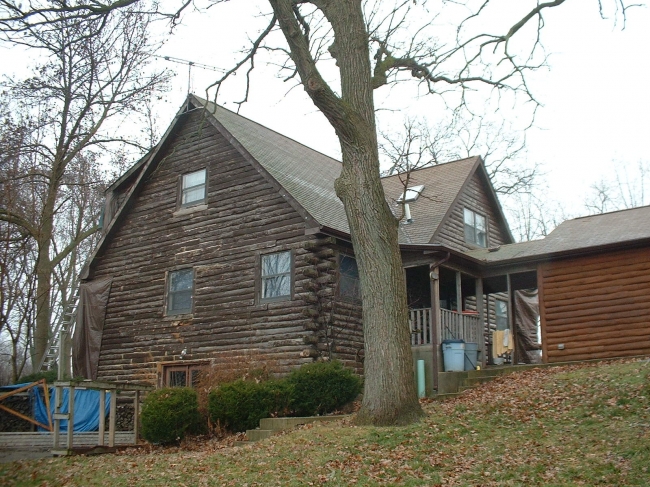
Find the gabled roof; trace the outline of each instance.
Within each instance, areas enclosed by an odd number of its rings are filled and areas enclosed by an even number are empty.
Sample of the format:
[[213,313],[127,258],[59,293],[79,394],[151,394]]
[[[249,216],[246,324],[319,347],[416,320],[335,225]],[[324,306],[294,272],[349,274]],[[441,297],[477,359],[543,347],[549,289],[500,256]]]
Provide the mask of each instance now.
[[650,206],[642,207],[577,218],[563,222],[546,237],[539,240],[501,246],[498,250],[494,249],[483,249],[466,252],[466,255],[482,262],[498,264],[510,262],[534,260],[558,256],[592,252],[619,247],[630,246],[645,243],[650,243]]
[[411,171],[408,175],[400,174],[382,178],[382,182],[387,199],[394,214],[399,217],[402,211],[402,204],[397,202],[404,192],[404,187],[425,186],[420,195],[415,201],[409,203],[410,211],[414,222],[400,225],[400,243],[419,244],[429,243],[439,226],[443,221],[455,202],[462,189],[481,163],[481,157],[471,157],[451,162],[440,164]]
[[[334,182],[339,177],[342,167],[340,162],[227,109],[194,95],[190,95],[166,132],[159,144],[112,185],[110,189],[116,189],[129,179],[136,181],[127,191],[125,200],[114,216],[91,258],[91,262],[106,243],[113,228],[130,206],[133,194],[158,162],[157,155],[176,129],[180,120],[189,112],[198,109],[205,109],[209,121],[272,183],[280,190],[281,194],[309,220],[318,224],[324,232],[328,230],[349,235],[350,231],[343,205],[335,193]],[[409,187],[420,183],[425,186],[423,193],[413,207],[416,216],[413,224],[400,225],[400,244],[428,244],[436,230],[450,210],[464,186],[472,175],[483,163],[478,156],[410,172]],[[400,175],[382,178],[387,198],[396,216],[401,211],[396,202],[403,191],[403,185]],[[87,276],[88,267],[81,274]]]
[[334,190],[334,181],[340,174],[342,167],[340,162],[227,109],[193,95],[189,98],[199,106],[204,107],[218,124],[222,125],[243,148],[321,225],[345,233],[350,233],[343,205]]

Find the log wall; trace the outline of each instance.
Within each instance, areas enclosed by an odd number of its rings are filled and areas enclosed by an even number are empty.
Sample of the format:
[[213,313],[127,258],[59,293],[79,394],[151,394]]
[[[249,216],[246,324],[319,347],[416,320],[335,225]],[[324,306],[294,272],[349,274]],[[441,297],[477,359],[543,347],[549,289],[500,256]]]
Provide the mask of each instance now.
[[[304,219],[256,169],[213,127],[202,119],[198,112],[185,116],[167,148],[159,154],[160,164],[134,196],[134,203],[118,227],[111,232],[110,241],[93,265],[90,278],[114,277],[107,309],[98,373],[99,380],[143,380],[156,385],[162,363],[218,362],[221,356],[265,356],[272,364],[275,372],[283,373],[328,354],[360,369],[361,363],[356,360],[358,349],[363,347],[359,309],[343,317],[323,318],[322,308],[313,306],[335,286],[335,254],[331,239],[305,234]],[[292,300],[260,303],[257,295],[260,254],[292,250],[294,266],[294,282]],[[194,309],[191,315],[165,316],[166,272],[185,267],[194,267]],[[177,202],[180,175],[208,167],[207,204],[179,211]],[[328,326],[340,327],[338,340],[333,349],[327,343]],[[321,278],[318,287],[311,286],[315,276]]]
[[476,245],[465,243],[463,208],[467,208],[486,217],[487,223],[487,243],[489,248],[511,242],[500,221],[500,217],[488,195],[488,189],[485,180],[478,171],[473,176],[454,206],[451,213],[437,233],[432,243],[437,243],[447,245],[452,248],[463,251],[477,248]]
[[600,255],[562,260],[542,264],[538,272],[541,318],[543,338],[543,358],[545,362],[554,362],[608,358],[650,354],[650,248],[604,253]]

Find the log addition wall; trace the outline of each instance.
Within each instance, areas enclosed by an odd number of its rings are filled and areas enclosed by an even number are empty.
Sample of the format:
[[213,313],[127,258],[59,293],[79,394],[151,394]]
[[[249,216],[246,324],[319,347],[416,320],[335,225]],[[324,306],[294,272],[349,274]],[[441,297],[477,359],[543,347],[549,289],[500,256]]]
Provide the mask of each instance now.
[[650,248],[614,251],[596,255],[553,261],[539,265],[538,276],[544,362],[555,362],[608,358],[650,354]]
[[[113,277],[113,283],[107,309],[97,378],[112,381],[141,380],[160,385],[161,364],[216,363],[222,357],[262,355],[274,363],[275,372],[283,373],[319,357],[337,358],[361,371],[359,351],[363,349],[360,307],[346,303],[337,304],[336,285],[338,255],[334,239],[320,235],[306,235],[304,218],[283,198],[277,189],[197,112],[185,116],[171,141],[159,156],[161,162],[146,182],[141,185],[130,209],[118,227],[113,230],[105,250],[96,259],[89,278]],[[260,255],[290,250],[293,258],[293,290],[290,300],[261,303],[258,296]],[[189,267],[194,269],[193,312],[189,315],[165,316],[166,272]],[[193,208],[178,208],[179,177],[207,167],[207,203]]]

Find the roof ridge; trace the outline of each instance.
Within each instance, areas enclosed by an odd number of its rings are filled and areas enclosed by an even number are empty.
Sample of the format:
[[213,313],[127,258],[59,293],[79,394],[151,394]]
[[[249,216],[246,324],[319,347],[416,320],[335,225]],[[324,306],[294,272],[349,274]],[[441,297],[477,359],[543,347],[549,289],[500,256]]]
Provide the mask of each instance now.
[[204,103],[203,108],[209,111],[210,114],[216,117],[216,111],[211,111],[206,104],[214,105],[218,109],[225,110],[231,114],[257,126],[266,131],[271,132],[285,139],[303,147],[310,151],[321,155],[337,163],[343,165],[340,160],[328,155],[309,146],[293,138],[279,132],[252,119],[231,110],[230,109],[206,99],[202,98],[194,94],[190,94],[199,101]]
[[447,165],[454,164],[467,161],[477,158],[481,156],[470,156],[464,158],[438,163],[433,164],[415,168],[407,171],[381,176],[381,179],[385,179],[401,175],[418,172],[418,171],[427,170],[435,168],[439,168]]
[[585,215],[566,220],[563,223],[571,221],[579,220],[587,218],[597,217],[615,214],[616,213],[620,213],[630,211],[650,208],[650,203],[649,205],[635,206],[637,207],[619,209],[617,210],[613,210],[608,212],[598,213],[587,215]]

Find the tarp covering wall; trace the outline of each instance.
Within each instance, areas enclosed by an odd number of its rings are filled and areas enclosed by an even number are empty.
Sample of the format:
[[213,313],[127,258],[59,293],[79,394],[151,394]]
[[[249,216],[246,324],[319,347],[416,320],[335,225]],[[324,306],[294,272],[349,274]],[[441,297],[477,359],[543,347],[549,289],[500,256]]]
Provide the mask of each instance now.
[[73,367],[73,376],[78,377],[83,377],[87,379],[96,379],[106,308],[110,293],[112,278],[106,278],[80,284],[79,290],[79,302],[77,310],[76,325],[73,341],[73,351],[72,355]]
[[515,353],[517,353],[517,363],[532,364],[541,362],[541,345],[538,341],[537,329],[538,329],[539,310],[538,293],[537,289],[530,290],[519,290],[514,292],[514,325],[516,329],[516,340]]
[[[99,427],[99,402],[100,392],[96,390],[92,390],[76,389],[74,399],[74,424],[73,431],[80,432],[98,431]],[[35,392],[34,397],[34,419],[44,424],[48,422],[47,410],[41,394]],[[68,413],[68,408],[69,388],[63,388],[63,394],[62,413]],[[50,403],[51,413],[54,414],[55,410],[56,389],[50,387]],[[106,393],[104,417],[110,411],[110,393]],[[60,431],[67,431],[68,425],[67,419],[60,421]]]

